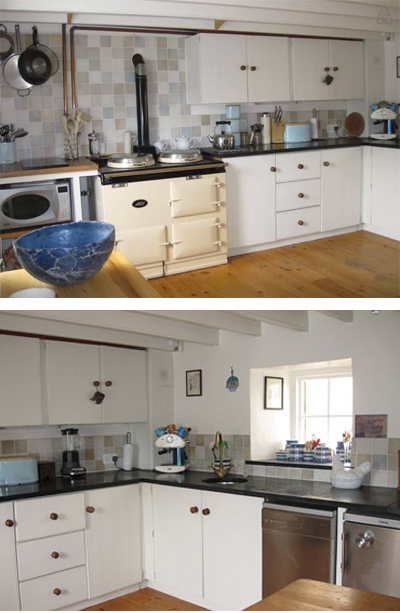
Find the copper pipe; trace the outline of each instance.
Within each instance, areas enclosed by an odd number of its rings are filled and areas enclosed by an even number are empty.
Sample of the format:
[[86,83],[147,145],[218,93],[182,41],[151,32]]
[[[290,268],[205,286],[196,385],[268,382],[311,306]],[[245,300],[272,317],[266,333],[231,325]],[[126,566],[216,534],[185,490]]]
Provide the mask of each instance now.
[[74,45],[74,30],[77,28],[72,27],[70,30],[70,46],[71,68],[71,90],[72,104],[72,108],[75,109],[76,107],[76,99],[75,76],[75,68]]
[[67,60],[66,55],[67,51],[66,46],[66,24],[62,24],[62,42],[63,64],[63,84],[64,106],[64,115],[67,116],[68,114],[68,103],[67,80]]

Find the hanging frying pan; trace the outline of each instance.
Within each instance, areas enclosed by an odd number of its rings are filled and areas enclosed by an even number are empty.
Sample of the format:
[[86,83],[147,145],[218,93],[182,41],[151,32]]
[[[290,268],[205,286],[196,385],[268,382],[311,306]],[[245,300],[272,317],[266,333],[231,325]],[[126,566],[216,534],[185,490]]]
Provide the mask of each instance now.
[[25,96],[29,95],[32,84],[25,81],[21,75],[18,67],[18,63],[21,53],[19,25],[15,25],[15,31],[17,52],[8,57],[3,66],[3,72],[6,82],[12,87],[18,90],[18,94],[21,96]]
[[0,24],[0,60],[1,62],[7,59],[14,51],[14,42],[11,36],[7,32],[7,28],[2,24]]
[[33,53],[33,51],[42,53],[42,54],[46,55],[50,63],[50,72],[49,76],[54,76],[57,72],[59,68],[59,61],[57,56],[52,49],[47,46],[40,43],[38,37],[38,31],[35,25],[32,29],[33,44],[25,50]]
[[21,76],[29,83],[33,85],[42,85],[49,79],[52,73],[52,64],[47,54],[40,49],[40,45],[38,45],[38,36],[36,26],[33,29],[33,44],[25,49],[21,54],[18,61],[18,66]]

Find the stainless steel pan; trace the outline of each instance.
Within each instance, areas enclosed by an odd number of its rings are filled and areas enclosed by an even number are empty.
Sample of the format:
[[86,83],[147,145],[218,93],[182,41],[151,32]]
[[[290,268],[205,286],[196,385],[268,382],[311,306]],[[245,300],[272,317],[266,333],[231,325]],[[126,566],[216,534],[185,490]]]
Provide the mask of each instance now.
[[3,66],[3,72],[6,82],[12,87],[18,90],[18,94],[24,97],[29,95],[32,85],[23,79],[20,73],[18,65],[19,59],[21,55],[21,47],[20,40],[19,25],[15,25],[16,48],[17,52],[8,57]]

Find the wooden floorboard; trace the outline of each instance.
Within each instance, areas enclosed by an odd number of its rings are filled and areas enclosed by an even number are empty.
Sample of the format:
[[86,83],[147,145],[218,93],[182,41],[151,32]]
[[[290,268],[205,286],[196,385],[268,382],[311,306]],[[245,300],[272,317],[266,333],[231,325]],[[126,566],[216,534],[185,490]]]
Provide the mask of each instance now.
[[92,607],[85,609],[87,611],[196,611],[207,610],[187,602],[162,593],[150,588],[147,588],[113,599]]
[[152,280],[150,282],[162,297],[235,298],[398,298],[400,294],[400,243],[384,237],[363,231],[342,235],[230,258],[228,264]]

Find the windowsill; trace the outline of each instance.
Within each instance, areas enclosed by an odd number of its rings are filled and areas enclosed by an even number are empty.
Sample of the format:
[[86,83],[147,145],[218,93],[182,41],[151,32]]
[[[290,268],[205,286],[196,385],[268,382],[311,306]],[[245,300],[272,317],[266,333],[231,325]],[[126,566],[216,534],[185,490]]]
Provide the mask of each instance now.
[[250,465],[271,466],[290,467],[315,469],[332,470],[332,463],[306,462],[296,462],[284,460],[267,459],[265,460],[248,460],[244,463]]

